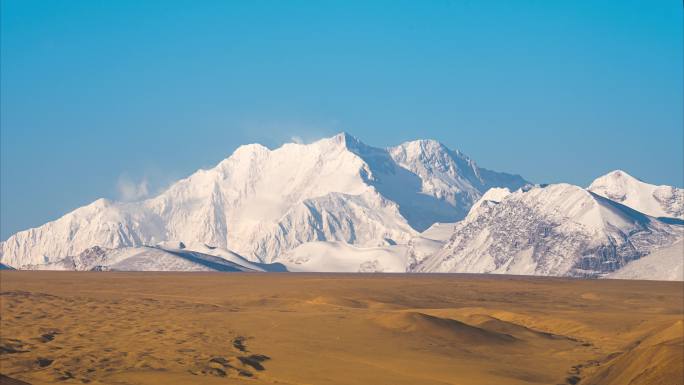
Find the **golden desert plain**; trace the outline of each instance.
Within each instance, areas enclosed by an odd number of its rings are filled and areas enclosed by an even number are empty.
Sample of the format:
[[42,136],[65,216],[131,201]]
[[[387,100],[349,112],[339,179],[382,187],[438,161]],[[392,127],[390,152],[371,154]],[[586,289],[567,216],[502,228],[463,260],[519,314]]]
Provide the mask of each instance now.
[[489,385],[493,384],[682,385],[684,376],[684,283],[474,275],[234,273],[159,273],[2,271],[1,275],[0,371],[3,384],[407,384]]

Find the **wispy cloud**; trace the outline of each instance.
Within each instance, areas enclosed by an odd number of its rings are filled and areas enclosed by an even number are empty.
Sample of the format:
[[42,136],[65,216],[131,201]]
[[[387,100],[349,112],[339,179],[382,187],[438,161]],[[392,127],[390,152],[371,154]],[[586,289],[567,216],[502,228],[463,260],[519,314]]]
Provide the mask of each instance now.
[[135,181],[126,174],[122,174],[119,178],[117,184],[118,195],[120,200],[125,201],[137,201],[146,198],[149,194],[149,183],[147,177],[143,177],[139,182]]
[[281,119],[283,120],[244,120],[239,125],[245,137],[253,138],[252,140],[271,147],[276,147],[284,143],[291,142],[302,144],[310,143],[322,138],[331,136],[341,131],[341,123],[335,119],[314,121]]

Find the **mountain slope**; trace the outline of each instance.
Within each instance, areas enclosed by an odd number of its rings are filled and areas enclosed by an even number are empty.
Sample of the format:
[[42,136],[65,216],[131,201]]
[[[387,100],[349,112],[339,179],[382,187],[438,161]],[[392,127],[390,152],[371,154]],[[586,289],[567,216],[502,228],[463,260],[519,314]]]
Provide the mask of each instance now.
[[407,259],[406,271],[411,271],[421,262],[441,249],[453,234],[455,223],[436,223],[420,234],[408,241],[406,252],[406,261]]
[[344,242],[334,241],[322,241],[305,243],[276,257],[275,262],[281,263],[287,267],[288,271],[301,272],[372,272],[399,273],[408,272],[410,268],[440,249],[452,234],[454,223],[436,223],[425,231],[413,237],[404,244],[369,247],[358,247]]
[[[431,140],[418,140],[405,143],[389,149],[389,153],[393,160],[402,167],[412,172],[420,178],[420,191],[428,196],[436,197],[446,204],[429,208],[426,212],[427,206],[417,207],[416,201],[420,196],[411,196],[406,199],[394,199],[403,207],[415,207],[415,212],[408,214],[407,218],[415,218],[418,230],[423,231],[436,222],[453,222],[464,217],[468,212],[471,206],[488,190],[493,187],[505,187],[515,191],[529,183],[517,175],[493,172],[478,167],[474,161],[459,151],[452,151],[439,142]],[[392,191],[396,194],[404,191],[400,185]]]
[[0,270],[16,270],[13,267],[6,265],[2,263],[0,263]]
[[622,205],[572,185],[557,184],[544,187],[536,187],[526,191],[520,190],[504,196],[499,202],[491,201],[486,204],[477,203],[465,220],[456,224],[453,235],[442,249],[416,266],[414,271],[427,272],[454,272],[544,275],[597,276],[620,268],[628,262],[639,258],[658,248],[674,243],[682,236],[681,227],[669,225]]
[[169,242],[160,246],[125,247],[114,249],[105,249],[97,246],[87,249],[75,256],[69,256],[54,262],[42,264],[21,266],[22,269],[39,270],[112,271],[221,271],[225,272],[274,271],[282,271],[284,268],[274,265],[263,265],[251,263],[238,255],[229,251],[221,249],[214,249],[201,245],[191,245],[196,249],[206,248],[207,253],[186,249],[184,244],[176,242]]
[[658,186],[643,182],[620,170],[616,170],[598,178],[592,182],[592,184],[587,189],[597,194],[627,206],[651,216],[684,219],[684,189],[664,185]]
[[0,244],[0,261],[13,266],[45,264],[78,254],[91,247],[114,248],[144,246],[170,240],[181,240],[187,244],[201,244],[233,250],[251,260],[266,262],[285,252],[309,241],[338,241],[364,247],[373,247],[404,243],[435,222],[453,222],[462,218],[471,206],[489,186],[498,185],[514,190],[527,183],[522,178],[478,168],[472,160],[433,141],[410,142],[390,149],[372,148],[344,133],[306,145],[290,143],[273,150],[257,144],[242,146],[212,169],[199,171],[177,182],[157,196],[140,202],[122,203],[101,199],[42,226],[17,233]]
[[406,246],[400,245],[377,247],[358,247],[342,242],[310,242],[301,245],[279,256],[276,260],[286,266],[289,272],[359,272],[363,273],[378,272],[390,272],[401,273],[406,271]]
[[628,264],[620,269],[605,276],[605,278],[620,279],[666,280],[671,280],[684,281],[684,243],[681,240],[673,245],[656,250],[650,254],[639,259],[628,263]]

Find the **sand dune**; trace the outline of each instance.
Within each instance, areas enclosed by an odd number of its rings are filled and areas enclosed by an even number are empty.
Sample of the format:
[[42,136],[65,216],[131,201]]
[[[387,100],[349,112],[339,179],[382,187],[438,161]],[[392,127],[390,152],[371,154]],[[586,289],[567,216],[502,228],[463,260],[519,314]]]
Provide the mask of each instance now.
[[678,320],[668,327],[634,342],[625,353],[609,357],[601,368],[600,368],[582,384],[600,385],[614,385],[638,383],[642,384],[665,385],[684,381],[682,370],[684,363],[684,335],[683,320]]
[[31,384],[340,384],[445,384],[474,385],[497,384],[681,384],[684,373],[682,310],[684,306],[684,286],[681,282],[597,281],[523,277],[463,275],[234,274],[211,273],[95,273],[3,271],[0,275],[0,373]]
[[466,324],[459,321],[447,318],[442,318],[418,312],[399,312],[380,316],[375,320],[381,325],[391,330],[395,330],[404,333],[415,333],[423,338],[434,337],[446,340],[454,344],[481,345],[492,345],[513,343],[518,340],[511,335],[488,330]]

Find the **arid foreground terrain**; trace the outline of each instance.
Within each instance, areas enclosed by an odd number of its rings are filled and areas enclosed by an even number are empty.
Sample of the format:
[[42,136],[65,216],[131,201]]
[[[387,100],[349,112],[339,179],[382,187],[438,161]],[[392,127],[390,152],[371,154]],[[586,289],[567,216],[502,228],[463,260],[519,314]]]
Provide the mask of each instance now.
[[445,384],[648,384],[681,385],[684,377],[683,307],[684,287],[681,282],[614,281],[466,275],[407,275],[144,273],[1,272],[0,373],[33,384],[61,383],[120,384]]

